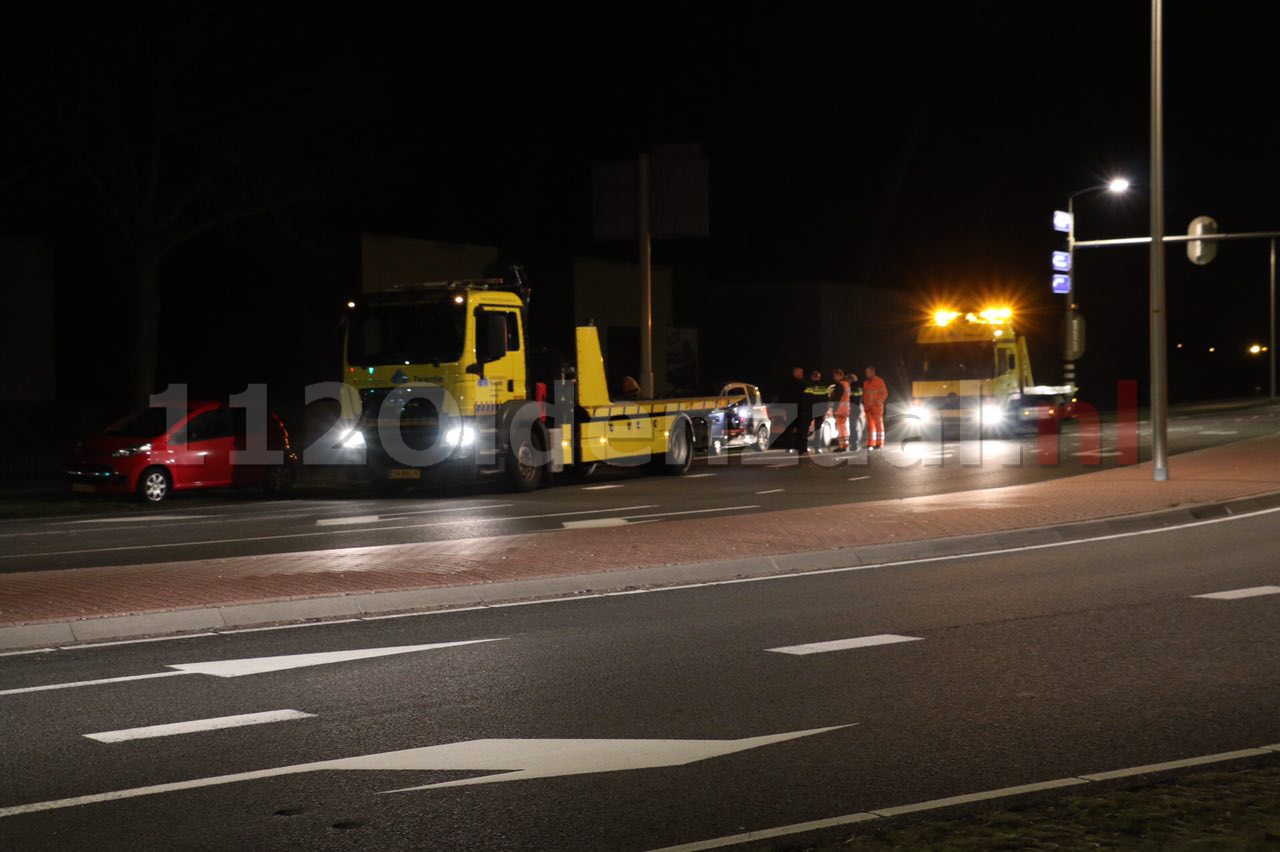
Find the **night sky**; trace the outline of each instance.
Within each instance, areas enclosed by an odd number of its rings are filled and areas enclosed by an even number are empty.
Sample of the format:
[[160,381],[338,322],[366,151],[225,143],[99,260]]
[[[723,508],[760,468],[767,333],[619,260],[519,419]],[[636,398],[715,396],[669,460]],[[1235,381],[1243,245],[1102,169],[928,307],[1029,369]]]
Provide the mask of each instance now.
[[[675,305],[677,318],[710,329],[717,314],[696,289],[840,283],[891,288],[908,304],[945,296],[1009,295],[1043,340],[1056,335],[1062,298],[1049,295],[1049,253],[1062,242],[1049,223],[1068,193],[1122,173],[1136,184],[1127,198],[1091,197],[1077,203],[1080,238],[1146,234],[1150,4],[1144,2],[813,4],[598,4],[268,3],[40,7],[12,20],[0,42],[7,108],[0,117],[0,233],[49,235],[58,246],[60,365],[120,357],[131,254],[74,161],[75,145],[119,145],[108,160],[129,168],[163,138],[161,195],[171,206],[193,191],[198,200],[182,214],[208,226],[167,255],[160,266],[163,323],[161,375],[232,385],[336,378],[337,352],[326,353],[338,315],[332,302],[358,285],[341,236],[367,231],[509,247],[514,252],[628,256],[634,247],[592,243],[590,165],[665,143],[700,142],[711,168],[711,238],[655,245],[655,262],[672,264],[691,291]],[[1166,228],[1176,234],[1197,214],[1213,215],[1225,230],[1280,229],[1280,107],[1274,67],[1274,30],[1253,3],[1168,2],[1166,6]],[[1265,381],[1265,360],[1240,356],[1248,342],[1266,342],[1266,243],[1225,245],[1211,267],[1191,268],[1181,247],[1169,247],[1170,339],[1186,343],[1171,367],[1177,397],[1247,394]],[[1146,249],[1100,249],[1078,259],[1078,299],[1090,325],[1082,380],[1096,388],[1146,373]],[[49,132],[51,103],[73,112],[87,104],[100,131],[72,143]],[[766,385],[790,365],[784,341],[771,341],[774,375],[750,377]],[[703,352],[709,370],[733,373],[729,353]],[[1053,361],[1036,365],[1043,381],[1059,379]],[[161,79],[162,107],[148,97]],[[89,317],[106,327],[85,333]],[[801,286],[793,309],[806,310]]]

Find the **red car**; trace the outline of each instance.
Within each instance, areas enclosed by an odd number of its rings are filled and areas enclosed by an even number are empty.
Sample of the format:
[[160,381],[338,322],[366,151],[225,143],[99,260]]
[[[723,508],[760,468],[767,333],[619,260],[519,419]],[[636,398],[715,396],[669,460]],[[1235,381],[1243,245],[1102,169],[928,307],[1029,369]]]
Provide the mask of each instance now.
[[211,488],[259,486],[276,495],[290,490],[298,460],[284,424],[277,415],[269,411],[266,425],[266,449],[282,452],[282,464],[232,464],[232,452],[261,445],[261,438],[246,421],[246,410],[219,402],[196,401],[142,409],[124,418],[79,445],[65,471],[72,490],[79,492],[131,494],[146,502],[159,503],[178,491]]

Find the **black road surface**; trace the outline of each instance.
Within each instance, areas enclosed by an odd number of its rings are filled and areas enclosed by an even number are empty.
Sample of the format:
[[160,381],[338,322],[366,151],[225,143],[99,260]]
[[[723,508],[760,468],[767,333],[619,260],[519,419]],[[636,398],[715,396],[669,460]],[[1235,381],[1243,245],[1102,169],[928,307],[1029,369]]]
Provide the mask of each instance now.
[[[647,593],[0,656],[0,754],[0,846],[12,849],[546,849],[640,850],[989,789],[1280,742],[1280,593],[1214,600],[1197,595],[1279,585],[1276,510],[1144,534],[969,558]],[[502,640],[225,677],[166,668],[175,665],[478,640]],[[286,709],[312,715],[285,721],[116,742],[92,740],[84,735]],[[583,739],[732,740],[831,729],[698,760],[688,744],[633,744],[625,754],[579,756]],[[268,776],[82,804],[65,799],[280,767],[294,768]],[[472,743],[360,769],[298,765],[458,743]],[[882,635],[913,640],[801,655],[769,649]],[[550,775],[444,788],[388,791],[501,774],[510,769]],[[16,689],[167,673],[163,676],[22,692]]]

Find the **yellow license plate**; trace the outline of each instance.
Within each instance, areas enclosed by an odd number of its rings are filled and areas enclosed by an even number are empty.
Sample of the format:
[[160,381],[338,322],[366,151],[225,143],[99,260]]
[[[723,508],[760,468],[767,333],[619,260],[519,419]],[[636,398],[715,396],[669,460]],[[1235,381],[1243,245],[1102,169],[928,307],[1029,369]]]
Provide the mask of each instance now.
[[397,480],[416,480],[421,478],[421,471],[417,469],[395,469],[391,471],[391,478]]
[[73,483],[71,486],[71,491],[79,493],[94,493],[95,489],[93,485],[78,483]]

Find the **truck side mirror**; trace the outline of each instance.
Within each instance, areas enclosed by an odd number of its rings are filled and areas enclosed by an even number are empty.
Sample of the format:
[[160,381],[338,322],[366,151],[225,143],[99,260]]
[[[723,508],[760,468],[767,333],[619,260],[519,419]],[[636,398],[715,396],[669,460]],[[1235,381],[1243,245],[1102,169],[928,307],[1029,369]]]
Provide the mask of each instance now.
[[476,333],[476,350],[477,360],[482,364],[498,360],[507,354],[507,318],[503,313],[481,311],[477,316]]

